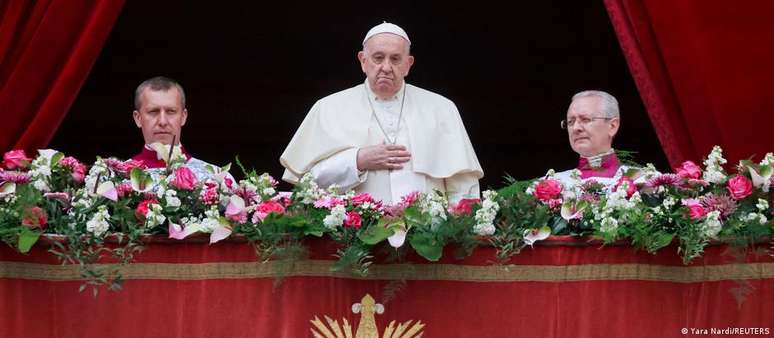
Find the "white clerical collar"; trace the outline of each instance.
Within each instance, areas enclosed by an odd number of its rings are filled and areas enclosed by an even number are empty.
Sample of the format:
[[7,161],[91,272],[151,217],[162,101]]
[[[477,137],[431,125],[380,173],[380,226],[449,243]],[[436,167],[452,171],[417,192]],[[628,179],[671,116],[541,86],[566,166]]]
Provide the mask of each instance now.
[[591,167],[597,168],[601,166],[603,159],[607,156],[615,153],[615,151],[612,147],[611,149],[605,152],[595,155],[587,157],[585,156],[581,156],[581,157],[586,159]]
[[403,91],[405,90],[405,86],[406,82],[402,81],[401,87],[398,92],[389,99],[385,100],[378,97],[371,89],[367,78],[365,81],[365,85],[370,96],[370,99],[375,102],[381,102],[399,100],[401,96]]

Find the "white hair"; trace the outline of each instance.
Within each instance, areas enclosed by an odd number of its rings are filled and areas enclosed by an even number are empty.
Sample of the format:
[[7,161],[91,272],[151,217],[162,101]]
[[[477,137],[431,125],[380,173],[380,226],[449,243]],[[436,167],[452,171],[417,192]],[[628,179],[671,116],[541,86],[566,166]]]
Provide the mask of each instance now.
[[572,98],[572,102],[579,98],[588,97],[596,97],[600,98],[600,109],[607,117],[612,118],[619,118],[620,116],[618,101],[611,95],[606,92],[597,90],[587,90],[575,94]]

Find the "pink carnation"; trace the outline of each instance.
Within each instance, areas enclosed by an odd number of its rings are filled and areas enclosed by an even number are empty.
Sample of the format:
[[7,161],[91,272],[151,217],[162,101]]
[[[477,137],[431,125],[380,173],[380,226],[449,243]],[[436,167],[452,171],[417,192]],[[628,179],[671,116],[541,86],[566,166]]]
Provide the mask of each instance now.
[[201,198],[202,202],[206,205],[214,205],[218,203],[220,199],[220,196],[217,190],[217,184],[210,182],[205,182],[205,188],[201,194]]
[[702,175],[702,171],[701,168],[691,161],[684,161],[680,168],[675,168],[677,175],[683,178],[690,179],[700,179]]
[[47,213],[40,207],[35,206],[27,209],[23,212],[21,224],[29,228],[37,228],[44,229],[47,223]]
[[747,177],[740,175],[738,175],[728,180],[727,184],[727,188],[732,198],[739,200],[743,199],[748,196],[752,194],[753,186],[751,181]]
[[326,196],[314,202],[314,206],[317,208],[324,208],[331,209],[338,205],[344,205],[345,203],[344,201],[334,196]]
[[171,182],[171,186],[184,190],[193,190],[197,182],[195,174],[188,168],[184,166],[182,166],[175,170],[174,174],[174,178]]
[[351,200],[351,201],[354,206],[358,206],[365,203],[375,203],[375,201],[372,196],[368,193],[362,193],[355,195]]
[[452,207],[450,207],[449,212],[454,215],[459,216],[466,216],[472,214],[472,210],[474,206],[480,203],[480,199],[476,198],[469,198],[460,200],[457,204]]
[[534,189],[533,196],[539,200],[545,202],[550,200],[559,198],[559,197],[563,189],[562,183],[557,180],[553,179],[546,179],[538,182]]
[[346,217],[343,223],[344,227],[348,227],[358,229],[360,229],[362,225],[362,217],[357,212],[351,211],[346,213]]
[[152,204],[159,204],[158,199],[157,201],[155,198],[152,198],[141,201],[135,210],[135,215],[139,222],[144,222],[147,215],[149,211],[151,203]]
[[59,163],[62,167],[68,169],[74,182],[79,183],[83,183],[85,178],[86,172],[86,166],[73,157],[68,156],[61,159]]
[[5,153],[3,157],[3,162],[4,166],[8,169],[24,169],[28,167],[30,163],[31,159],[27,157],[24,150],[12,150]]
[[401,201],[399,203],[404,209],[412,205],[418,200],[420,194],[418,191],[414,191],[410,193],[401,197]]

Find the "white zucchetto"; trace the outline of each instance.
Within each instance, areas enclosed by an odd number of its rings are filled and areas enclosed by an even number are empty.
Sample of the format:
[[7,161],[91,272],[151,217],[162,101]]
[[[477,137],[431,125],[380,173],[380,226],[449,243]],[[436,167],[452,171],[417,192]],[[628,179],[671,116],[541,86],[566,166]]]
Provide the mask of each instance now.
[[385,33],[389,33],[397,35],[401,37],[407,41],[410,46],[411,42],[408,37],[407,33],[400,27],[394,24],[386,22],[384,22],[375,26],[368,31],[363,41],[363,45],[365,46],[367,40],[373,36],[378,34]]

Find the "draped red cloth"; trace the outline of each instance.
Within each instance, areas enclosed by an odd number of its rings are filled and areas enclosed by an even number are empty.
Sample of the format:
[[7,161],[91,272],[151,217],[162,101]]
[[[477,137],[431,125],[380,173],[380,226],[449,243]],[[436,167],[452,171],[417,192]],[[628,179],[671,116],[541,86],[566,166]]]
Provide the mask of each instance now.
[[[310,241],[311,258],[283,268],[272,263],[258,263],[253,246],[233,239],[210,245],[189,240],[150,244],[124,272],[124,289],[118,292],[101,291],[95,299],[90,292],[77,292],[82,280],[75,265],[60,265],[42,242],[36,245],[28,256],[19,254],[9,247],[0,244],[0,337],[310,337],[311,320],[328,316],[341,323],[344,317],[355,330],[362,318],[351,310],[367,293],[384,306],[384,312],[375,316],[380,338],[391,320],[401,323],[409,320],[425,322],[423,337],[694,337],[698,334],[682,335],[681,329],[761,329],[774,330],[774,257],[767,255],[733,257],[725,245],[711,245],[690,266],[683,265],[673,245],[653,255],[622,245],[604,246],[586,243],[586,239],[555,239],[541,242],[513,257],[510,266],[494,266],[494,249],[481,248],[464,260],[455,260],[450,250],[438,264],[409,256],[411,265],[373,264],[366,279],[330,271],[333,248],[328,241]],[[749,290],[743,302],[738,305],[732,291],[741,287]],[[406,279],[402,287],[389,287],[388,279]],[[709,335],[702,336],[747,337],[751,334]],[[275,284],[277,276],[285,276],[280,284]]]
[[730,164],[753,155],[759,158],[772,148],[771,131],[774,121],[770,100],[773,95],[771,80],[774,76],[774,22],[774,2],[767,0],[753,0],[731,5],[727,0],[691,0],[671,1],[649,0],[605,0],[605,4],[632,74],[649,115],[667,157],[674,168],[685,160],[698,160],[707,155],[714,144],[722,147]]
[[83,84],[123,6],[124,0],[6,0],[0,2],[0,112],[2,116],[2,132],[0,136],[0,151],[15,149],[25,149],[29,153],[39,148],[44,148],[53,136]]

